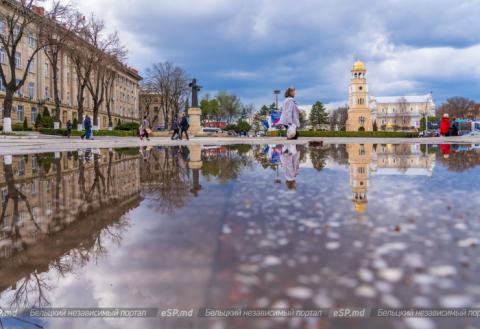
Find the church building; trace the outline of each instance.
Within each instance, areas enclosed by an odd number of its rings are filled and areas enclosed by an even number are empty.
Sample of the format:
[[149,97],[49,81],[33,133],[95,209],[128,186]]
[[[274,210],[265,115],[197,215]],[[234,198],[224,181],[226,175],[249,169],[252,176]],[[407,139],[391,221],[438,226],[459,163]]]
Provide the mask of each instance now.
[[348,117],[346,127],[346,131],[373,131],[374,126],[379,130],[387,131],[396,130],[416,130],[420,129],[420,122],[423,117],[428,116],[433,116],[435,113],[435,104],[431,93],[423,95],[407,96],[389,96],[377,97],[373,96],[369,97],[365,66],[363,62],[356,61],[353,66],[351,80],[349,87],[349,102]]

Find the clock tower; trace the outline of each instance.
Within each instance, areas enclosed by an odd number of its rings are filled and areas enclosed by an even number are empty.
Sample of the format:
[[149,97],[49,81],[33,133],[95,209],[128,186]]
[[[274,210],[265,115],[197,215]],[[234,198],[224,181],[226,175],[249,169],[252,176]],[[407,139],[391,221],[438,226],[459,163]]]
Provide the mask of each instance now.
[[358,61],[353,64],[351,81],[349,88],[349,103],[348,116],[346,128],[347,131],[373,131],[373,127],[370,109],[368,107],[368,87],[366,77],[366,70],[363,62]]

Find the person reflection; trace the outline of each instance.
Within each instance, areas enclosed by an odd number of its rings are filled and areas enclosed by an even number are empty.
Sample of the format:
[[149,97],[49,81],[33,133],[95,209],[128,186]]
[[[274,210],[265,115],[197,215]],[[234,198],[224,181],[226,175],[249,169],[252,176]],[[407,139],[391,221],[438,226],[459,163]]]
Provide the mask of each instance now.
[[440,147],[441,152],[444,158],[447,159],[449,158],[451,150],[451,148],[450,144],[441,144]]
[[282,153],[280,157],[282,167],[284,171],[285,181],[286,179],[286,185],[289,190],[296,190],[296,177],[299,171],[299,164],[300,154],[297,150],[297,145],[291,144],[283,146]]

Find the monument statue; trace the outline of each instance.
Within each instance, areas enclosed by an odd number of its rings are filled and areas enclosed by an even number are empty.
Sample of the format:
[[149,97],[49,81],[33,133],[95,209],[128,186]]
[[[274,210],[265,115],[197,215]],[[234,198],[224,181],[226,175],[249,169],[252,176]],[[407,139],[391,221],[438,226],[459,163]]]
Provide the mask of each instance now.
[[197,85],[197,82],[195,77],[189,85],[192,89],[192,108],[198,108],[198,91],[200,91],[201,87],[202,86]]

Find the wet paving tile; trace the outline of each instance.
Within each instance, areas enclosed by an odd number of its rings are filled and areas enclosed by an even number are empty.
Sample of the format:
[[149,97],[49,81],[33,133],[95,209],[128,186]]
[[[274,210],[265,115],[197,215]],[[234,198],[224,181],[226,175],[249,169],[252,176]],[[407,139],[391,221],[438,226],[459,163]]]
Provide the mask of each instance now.
[[[0,159],[0,185],[2,200],[0,247],[0,306],[5,310],[25,310],[41,307],[133,307],[194,309],[195,316],[200,308],[286,308],[306,309],[356,307],[381,308],[440,307],[449,308],[478,307],[480,303],[479,255],[480,151],[475,145],[407,145],[375,144],[315,145],[215,145],[98,150],[5,157]],[[323,317],[259,318],[206,318],[194,317],[51,319],[33,317],[5,318],[3,324],[17,328],[32,327],[26,321],[49,328],[302,328],[476,328],[479,320],[470,318],[336,319]]]

